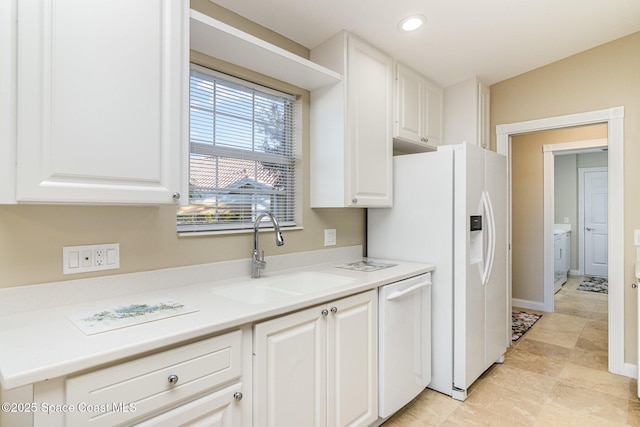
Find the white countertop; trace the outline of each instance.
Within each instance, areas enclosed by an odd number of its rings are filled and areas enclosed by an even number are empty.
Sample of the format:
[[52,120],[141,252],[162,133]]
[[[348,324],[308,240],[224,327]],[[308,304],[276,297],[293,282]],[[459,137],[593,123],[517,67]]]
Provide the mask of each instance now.
[[[273,266],[262,275],[264,279],[280,275],[306,271],[324,272],[351,278],[351,283],[330,289],[263,304],[248,304],[234,301],[211,293],[212,289],[248,281],[261,281],[244,275],[229,276],[229,271],[247,271],[248,260],[113,276],[43,285],[0,289],[0,312],[7,313],[0,317],[0,383],[5,390],[71,374],[83,370],[94,368],[133,356],[210,335],[264,319],[371,289],[433,270],[432,265],[384,260],[398,265],[371,272],[354,271],[335,267],[339,264],[357,260],[358,246],[329,254],[326,250],[312,252],[310,256],[283,255],[267,259]],[[67,318],[76,314],[102,310],[106,308],[143,302],[149,300],[175,300],[199,311],[90,335],[86,335]],[[317,258],[318,253],[324,256],[323,263],[313,264],[308,260]],[[295,268],[286,269],[287,259],[296,264]]]

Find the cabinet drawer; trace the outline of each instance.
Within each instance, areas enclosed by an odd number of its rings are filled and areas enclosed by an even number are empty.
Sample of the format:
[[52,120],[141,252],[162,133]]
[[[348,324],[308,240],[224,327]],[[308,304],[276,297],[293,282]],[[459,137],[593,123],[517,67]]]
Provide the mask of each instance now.
[[242,412],[241,407],[234,394],[239,392],[242,388],[242,384],[238,383],[229,387],[195,400],[136,425],[138,427],[158,427],[193,426],[230,427],[242,425]]
[[66,403],[75,407],[75,411],[67,414],[68,426],[112,426],[135,419],[143,419],[149,414],[157,413],[195,395],[227,384],[238,379],[241,374],[241,331],[235,331],[227,334],[177,348],[90,373],[69,378],[65,381]]

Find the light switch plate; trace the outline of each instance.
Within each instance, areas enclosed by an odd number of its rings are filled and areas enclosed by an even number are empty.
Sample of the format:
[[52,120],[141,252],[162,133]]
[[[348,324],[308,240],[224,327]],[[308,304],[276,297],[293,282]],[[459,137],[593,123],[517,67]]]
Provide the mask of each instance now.
[[640,246],[640,230],[636,229],[635,231],[634,229],[634,245],[636,246]]
[[73,246],[63,247],[63,274],[72,274],[104,270],[116,269],[120,268],[119,259],[119,243],[108,244]]

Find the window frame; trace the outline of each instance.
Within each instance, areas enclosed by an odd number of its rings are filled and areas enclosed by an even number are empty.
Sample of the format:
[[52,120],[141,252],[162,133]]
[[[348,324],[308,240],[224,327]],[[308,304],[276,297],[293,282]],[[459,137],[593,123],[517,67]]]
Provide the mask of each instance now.
[[[189,89],[191,84],[191,70],[193,69],[200,73],[243,87],[263,93],[269,96],[275,96],[281,98],[288,98],[291,102],[291,127],[289,131],[291,135],[290,160],[293,169],[291,173],[292,185],[291,193],[292,201],[288,204],[293,207],[289,209],[293,216],[293,220],[282,220],[278,217],[280,228],[293,229],[302,229],[301,210],[302,195],[301,190],[301,180],[302,176],[301,167],[301,150],[302,140],[301,129],[302,107],[300,94],[295,94],[290,90],[277,89],[278,84],[274,84],[274,88],[243,78],[237,77],[210,67],[191,62],[189,66]],[[194,150],[190,130],[187,134],[186,166],[189,192],[189,203],[185,206],[191,206],[191,154],[196,153],[204,155],[214,155],[222,158],[227,156],[233,158],[259,162],[263,161],[282,164],[286,163],[277,159],[282,156],[250,150],[207,146],[203,143],[195,143],[198,149]],[[188,236],[210,234],[219,234],[240,233],[253,231],[254,221],[248,221],[227,223],[223,222],[204,224],[177,224],[177,231],[180,236]],[[190,128],[191,122],[191,91],[189,90],[188,101],[189,114],[186,118]],[[272,225],[265,222],[260,227],[269,227]],[[253,211],[252,218],[258,215],[260,211]],[[178,210],[176,217],[177,223],[181,213]],[[237,157],[238,152],[245,154]]]

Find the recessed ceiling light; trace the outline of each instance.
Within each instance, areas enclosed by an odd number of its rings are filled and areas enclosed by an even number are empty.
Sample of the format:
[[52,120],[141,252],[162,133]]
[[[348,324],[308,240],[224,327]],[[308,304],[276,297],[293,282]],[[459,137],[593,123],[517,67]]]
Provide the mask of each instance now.
[[406,32],[410,32],[418,29],[426,22],[426,18],[422,15],[412,15],[401,20],[397,27],[402,31]]

